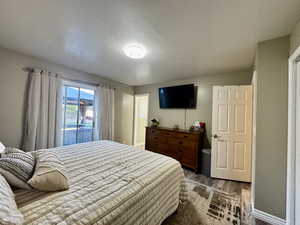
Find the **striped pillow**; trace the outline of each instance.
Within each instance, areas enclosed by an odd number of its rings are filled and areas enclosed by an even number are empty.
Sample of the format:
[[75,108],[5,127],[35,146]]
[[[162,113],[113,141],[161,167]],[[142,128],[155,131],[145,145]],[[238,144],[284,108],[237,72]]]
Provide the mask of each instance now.
[[14,198],[14,195],[9,185],[3,176],[0,175],[0,224],[3,225],[21,225],[23,222],[23,216],[18,209]]
[[5,154],[16,153],[23,153],[25,152],[21,150],[16,148],[10,147],[6,147],[4,151]]
[[32,178],[28,182],[30,186],[38,190],[43,191],[54,191],[67,190],[69,187],[65,169],[62,161],[57,157],[56,153],[46,150],[40,150],[33,153],[36,159],[36,164],[34,174]]
[[0,174],[2,174],[6,179],[10,185],[20,188],[27,189],[31,189],[31,188],[27,183],[27,182],[32,176],[34,169],[35,162],[34,158],[30,153],[20,152],[18,152],[6,154],[1,158],[0,159]]

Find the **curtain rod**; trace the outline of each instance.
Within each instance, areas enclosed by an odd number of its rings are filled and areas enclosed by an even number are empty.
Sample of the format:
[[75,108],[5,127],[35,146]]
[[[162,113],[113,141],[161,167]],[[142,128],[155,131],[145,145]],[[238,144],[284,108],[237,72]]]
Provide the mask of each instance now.
[[[93,86],[109,86],[109,87],[114,89],[115,90],[117,89],[113,87],[112,87],[109,85],[105,85],[97,83],[95,83],[79,80],[73,79],[66,77],[62,76],[58,74],[62,79],[74,82],[85,84]],[[22,69],[24,70],[22,71],[29,72],[34,72],[35,68],[36,69],[43,71],[45,69],[37,68],[26,67]]]

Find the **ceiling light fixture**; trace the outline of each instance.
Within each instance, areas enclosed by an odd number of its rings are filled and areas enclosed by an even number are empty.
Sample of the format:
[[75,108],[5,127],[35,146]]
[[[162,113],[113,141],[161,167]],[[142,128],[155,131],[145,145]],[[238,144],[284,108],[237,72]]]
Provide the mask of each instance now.
[[145,47],[143,45],[136,43],[130,43],[132,44],[127,44],[123,49],[126,56],[133,59],[140,59],[144,58],[147,52]]

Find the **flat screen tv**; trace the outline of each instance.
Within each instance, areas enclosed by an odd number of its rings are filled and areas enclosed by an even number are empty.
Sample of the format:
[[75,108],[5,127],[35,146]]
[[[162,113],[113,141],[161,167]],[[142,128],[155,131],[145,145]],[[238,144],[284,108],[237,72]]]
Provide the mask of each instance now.
[[189,84],[187,85],[175,86],[171,87],[167,87],[159,88],[159,100],[160,108],[164,109],[171,108],[175,109],[175,108],[179,109],[180,108],[185,109],[192,108],[196,108],[196,90],[194,85],[193,84]]

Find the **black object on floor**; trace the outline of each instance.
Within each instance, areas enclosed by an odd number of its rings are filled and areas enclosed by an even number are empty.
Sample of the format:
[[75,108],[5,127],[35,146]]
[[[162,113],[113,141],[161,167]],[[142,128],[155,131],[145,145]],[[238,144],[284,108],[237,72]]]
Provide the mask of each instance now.
[[209,177],[211,176],[211,149],[202,149],[201,160],[201,174],[202,174]]

